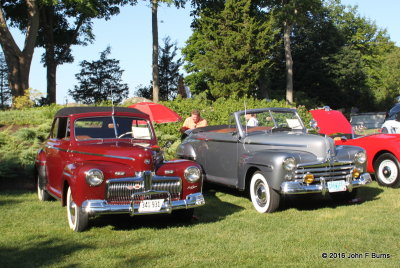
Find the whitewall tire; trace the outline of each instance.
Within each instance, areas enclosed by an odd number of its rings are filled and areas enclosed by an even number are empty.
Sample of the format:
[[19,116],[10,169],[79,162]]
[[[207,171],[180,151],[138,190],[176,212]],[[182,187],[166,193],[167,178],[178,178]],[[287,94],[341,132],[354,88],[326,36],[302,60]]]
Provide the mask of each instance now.
[[251,179],[250,186],[250,194],[251,200],[255,209],[260,213],[270,213],[275,211],[278,209],[280,201],[280,195],[274,190],[270,187],[267,181],[264,176],[261,172],[257,171],[253,175]]
[[77,206],[73,200],[72,195],[71,189],[72,188],[68,187],[67,196],[67,211],[69,227],[76,232],[80,232],[85,230],[87,228],[88,224],[88,214],[83,211],[81,207]]

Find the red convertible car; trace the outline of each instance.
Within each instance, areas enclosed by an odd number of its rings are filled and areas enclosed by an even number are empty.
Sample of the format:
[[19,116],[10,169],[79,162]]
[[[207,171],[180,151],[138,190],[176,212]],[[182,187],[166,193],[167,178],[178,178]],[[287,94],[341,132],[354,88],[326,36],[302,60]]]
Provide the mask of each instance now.
[[71,229],[78,232],[87,229],[89,217],[94,215],[107,214],[127,213],[133,216],[148,214],[174,213],[183,218],[188,219],[192,217],[194,208],[204,204],[204,198],[202,194],[202,172],[200,167],[197,163],[187,160],[164,161],[162,152],[160,152],[154,130],[148,115],[131,108],[113,107],[73,107],[60,109],[56,114],[48,140],[39,151],[36,160],[36,174],[38,198],[43,201],[47,200],[51,197],[61,200],[62,205],[67,207],[68,222]]
[[338,145],[352,145],[361,147],[365,149],[367,153],[367,172],[375,174],[376,179],[380,185],[396,188],[400,186],[400,165],[399,161],[400,157],[400,134],[382,134],[380,133],[362,136],[356,136],[350,123],[340,111],[332,110],[327,107],[324,108],[312,110],[310,111],[314,119],[319,133],[334,136],[335,143]]

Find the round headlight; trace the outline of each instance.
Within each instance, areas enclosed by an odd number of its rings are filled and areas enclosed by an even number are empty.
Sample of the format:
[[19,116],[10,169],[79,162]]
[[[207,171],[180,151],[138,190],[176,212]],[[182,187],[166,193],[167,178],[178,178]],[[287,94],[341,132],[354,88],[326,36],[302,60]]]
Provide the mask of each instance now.
[[283,162],[283,166],[285,170],[290,171],[294,170],[296,166],[296,161],[293,157],[290,157],[286,158]]
[[104,180],[104,176],[102,171],[98,169],[91,169],[85,172],[86,178],[86,182],[91,186],[96,186],[100,185],[103,181]]
[[365,152],[360,152],[356,154],[354,159],[355,163],[360,164],[364,164],[366,162],[367,158]]
[[191,167],[186,168],[184,172],[185,179],[192,183],[198,181],[201,177],[201,173],[200,169],[194,166],[189,166]]

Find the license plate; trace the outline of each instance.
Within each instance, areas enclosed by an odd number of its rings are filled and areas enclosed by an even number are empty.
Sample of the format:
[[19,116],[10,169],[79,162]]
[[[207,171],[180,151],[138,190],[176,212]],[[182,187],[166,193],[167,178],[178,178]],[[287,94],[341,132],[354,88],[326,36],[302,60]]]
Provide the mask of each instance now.
[[141,201],[139,207],[138,211],[141,212],[153,212],[160,211],[161,208],[163,203],[164,203],[164,199],[156,199],[152,200],[145,200]]
[[340,180],[338,181],[328,181],[327,184],[329,192],[339,192],[346,191],[347,189],[346,184],[344,180]]

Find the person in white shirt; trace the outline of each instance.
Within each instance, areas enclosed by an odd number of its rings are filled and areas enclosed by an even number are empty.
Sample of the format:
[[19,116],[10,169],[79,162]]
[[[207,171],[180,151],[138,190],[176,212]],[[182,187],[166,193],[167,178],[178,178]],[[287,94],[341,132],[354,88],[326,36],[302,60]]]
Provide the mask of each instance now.
[[256,117],[256,114],[246,114],[246,119],[248,120],[246,125],[249,127],[253,127],[258,126],[258,122],[259,123]]

